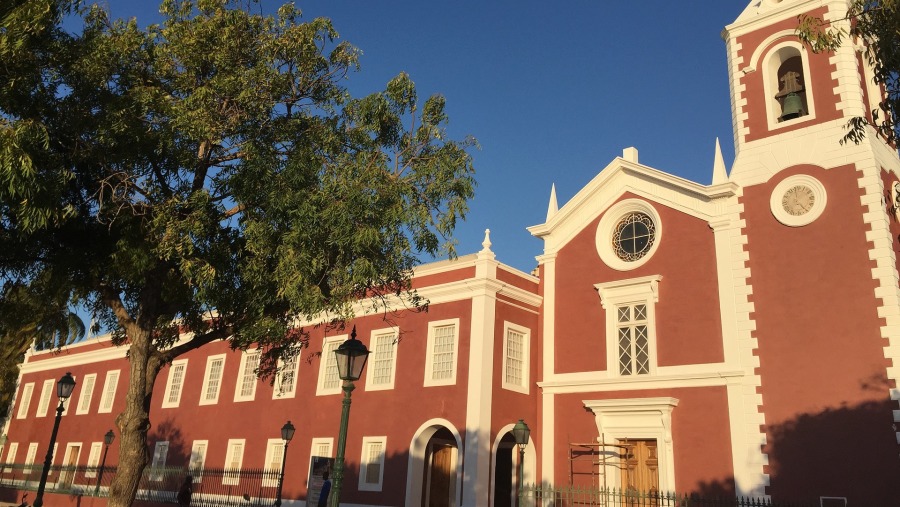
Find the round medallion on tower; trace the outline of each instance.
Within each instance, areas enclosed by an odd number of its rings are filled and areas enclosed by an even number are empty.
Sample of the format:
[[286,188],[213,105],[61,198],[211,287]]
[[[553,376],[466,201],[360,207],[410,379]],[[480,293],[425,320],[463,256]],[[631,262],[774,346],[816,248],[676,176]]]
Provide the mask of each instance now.
[[774,217],[784,225],[795,227],[807,225],[817,219],[823,212],[826,204],[827,196],[825,189],[819,180],[808,175],[795,175],[784,179],[775,187],[770,198],[770,207]]
[[605,264],[615,269],[623,271],[634,269],[644,264],[655,252],[660,241],[661,229],[659,215],[649,203],[636,199],[628,199],[620,202],[610,208],[599,222],[596,235],[596,247],[599,255]]

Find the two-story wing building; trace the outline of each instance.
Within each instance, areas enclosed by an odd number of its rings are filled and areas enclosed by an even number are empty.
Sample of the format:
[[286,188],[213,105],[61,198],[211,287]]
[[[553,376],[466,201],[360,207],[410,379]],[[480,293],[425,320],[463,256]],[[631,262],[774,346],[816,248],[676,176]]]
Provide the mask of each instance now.
[[[423,266],[415,272],[415,287],[431,302],[428,313],[361,314],[352,323],[372,353],[364,377],[357,383],[347,447],[348,470],[343,499],[353,505],[513,506],[518,459],[510,429],[521,418],[533,429],[524,460],[525,482],[546,485],[767,496],[777,500],[811,499],[841,505],[896,505],[900,496],[900,450],[898,446],[900,353],[900,162],[896,148],[871,133],[859,144],[839,144],[849,118],[870,116],[883,97],[861,48],[851,41],[833,53],[812,53],[796,36],[799,14],[810,14],[843,24],[848,0],[753,0],[723,33],[728,57],[736,158],[729,171],[716,145],[709,185],[692,182],[640,163],[636,149],[628,148],[562,207],[552,193],[546,221],[528,230],[545,242],[534,276],[495,261],[488,237],[480,253]],[[190,352],[164,370],[153,394],[151,442],[155,465],[193,463],[225,467],[280,467],[280,426],[288,419],[298,428],[289,449],[284,501],[302,505],[306,498],[310,456],[334,456],[340,410],[340,387],[330,355],[347,334],[312,327],[311,345],[271,385],[255,380],[256,352],[231,351],[224,342]],[[125,350],[96,338],[60,352],[31,352],[23,366],[16,401],[7,424],[6,463],[39,462],[52,424],[54,383],[67,370],[79,381],[60,430],[56,463],[97,464],[104,434],[122,408],[128,365]]]

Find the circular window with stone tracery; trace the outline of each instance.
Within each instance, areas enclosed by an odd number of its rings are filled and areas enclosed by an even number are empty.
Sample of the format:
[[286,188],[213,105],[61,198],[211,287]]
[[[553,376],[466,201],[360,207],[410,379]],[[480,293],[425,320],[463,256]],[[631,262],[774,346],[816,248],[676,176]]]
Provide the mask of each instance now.
[[628,214],[617,223],[612,238],[612,243],[616,256],[623,261],[632,262],[641,258],[649,252],[655,242],[655,225],[653,221],[646,213],[634,212]]
[[658,247],[662,233],[659,215],[649,202],[638,199],[626,199],[617,203],[608,209],[598,224],[596,236],[596,245],[598,253],[604,263],[616,270],[625,271],[634,269],[644,264],[651,257]]

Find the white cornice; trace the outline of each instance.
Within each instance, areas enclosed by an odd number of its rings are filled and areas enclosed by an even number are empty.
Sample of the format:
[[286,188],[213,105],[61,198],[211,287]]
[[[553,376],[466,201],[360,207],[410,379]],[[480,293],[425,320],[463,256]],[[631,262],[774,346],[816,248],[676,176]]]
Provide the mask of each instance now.
[[736,370],[718,372],[644,376],[636,376],[626,379],[622,377],[610,378],[586,378],[581,374],[556,374],[554,379],[537,383],[544,394],[555,394],[597,392],[628,391],[650,389],[685,388],[716,386],[723,386],[728,384],[731,378],[745,376],[744,372]]
[[732,37],[737,37],[780,21],[792,18],[796,19],[799,15],[822,6],[833,4],[846,6],[846,0],[781,0],[777,2],[772,0],[753,0],[734,22],[726,26],[723,33],[723,38]]

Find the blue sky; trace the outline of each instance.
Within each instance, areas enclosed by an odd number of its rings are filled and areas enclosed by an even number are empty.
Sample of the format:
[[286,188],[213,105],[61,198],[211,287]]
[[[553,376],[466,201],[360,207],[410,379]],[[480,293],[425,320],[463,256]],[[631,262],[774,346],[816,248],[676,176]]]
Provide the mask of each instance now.
[[[489,228],[497,260],[527,272],[536,266],[535,256],[542,254],[542,243],[524,228],[544,222],[551,185],[556,184],[560,207],[626,147],[637,147],[642,163],[703,184],[710,183],[716,136],[720,138],[727,167],[734,159],[725,44],[719,34],[747,6],[747,0],[637,1],[579,0],[540,1],[484,0],[437,1],[385,0],[317,0],[295,2],[307,17],[329,16],[342,37],[362,50],[361,70],[345,83],[355,96],[379,90],[398,72],[407,72],[415,82],[421,99],[436,92],[446,97],[452,137],[475,136],[482,147],[473,153],[478,185],[468,218],[458,226],[456,234],[459,255],[480,251],[485,228]],[[156,1],[108,0],[112,17],[136,17],[142,26],[159,20]],[[260,4],[264,12],[273,12],[282,1],[263,0]]]

